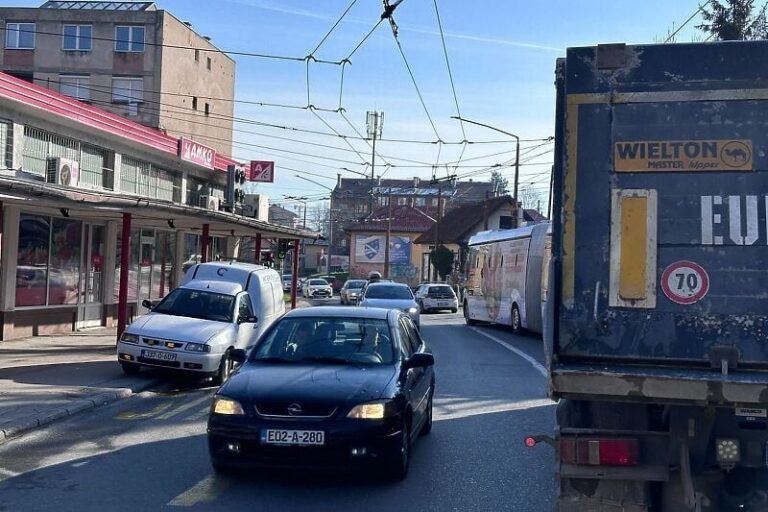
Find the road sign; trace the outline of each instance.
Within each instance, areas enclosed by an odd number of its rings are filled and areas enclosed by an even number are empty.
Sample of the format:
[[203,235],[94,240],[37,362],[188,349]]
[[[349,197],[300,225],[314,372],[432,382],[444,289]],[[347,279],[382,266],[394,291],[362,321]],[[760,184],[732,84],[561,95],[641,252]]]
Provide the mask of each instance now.
[[709,277],[705,269],[696,263],[688,261],[678,261],[668,266],[664,271],[662,275],[661,282],[662,290],[669,300],[678,304],[687,305],[693,304],[705,297],[709,290]]
[[274,183],[274,162],[270,161],[250,161],[250,181],[255,182],[261,182]]

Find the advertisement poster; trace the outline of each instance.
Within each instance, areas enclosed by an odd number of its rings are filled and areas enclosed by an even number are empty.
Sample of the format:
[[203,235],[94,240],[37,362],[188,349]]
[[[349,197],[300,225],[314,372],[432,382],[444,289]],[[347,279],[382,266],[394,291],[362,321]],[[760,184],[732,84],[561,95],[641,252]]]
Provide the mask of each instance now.
[[[385,253],[385,247],[386,235],[362,235],[357,237],[355,247],[355,259],[357,263],[384,263],[386,258]],[[390,249],[389,260],[391,265],[409,264],[411,260],[411,242],[409,238],[397,236],[390,236]]]

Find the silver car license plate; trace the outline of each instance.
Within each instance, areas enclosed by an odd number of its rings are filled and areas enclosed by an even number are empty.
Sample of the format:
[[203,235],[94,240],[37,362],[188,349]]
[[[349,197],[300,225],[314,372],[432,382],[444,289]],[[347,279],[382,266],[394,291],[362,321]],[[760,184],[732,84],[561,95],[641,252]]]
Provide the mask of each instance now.
[[272,429],[264,429],[261,434],[261,440],[262,444],[282,445],[317,445],[319,446],[324,445],[324,431],[294,430]]
[[177,355],[178,354],[159,351],[147,350],[141,349],[141,358],[160,360],[161,361],[167,361],[171,362],[176,361]]

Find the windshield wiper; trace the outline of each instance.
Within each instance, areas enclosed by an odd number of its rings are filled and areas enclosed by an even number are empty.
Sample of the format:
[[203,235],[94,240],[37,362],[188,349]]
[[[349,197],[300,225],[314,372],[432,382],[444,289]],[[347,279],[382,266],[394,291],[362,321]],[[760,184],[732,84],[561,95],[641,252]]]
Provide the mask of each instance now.
[[285,358],[273,356],[269,356],[267,357],[258,357],[251,360],[253,362],[276,363],[295,363],[297,360]]
[[323,356],[316,357],[310,357],[302,358],[301,361],[305,361],[321,363],[334,364],[348,364],[351,362],[344,358],[333,357]]

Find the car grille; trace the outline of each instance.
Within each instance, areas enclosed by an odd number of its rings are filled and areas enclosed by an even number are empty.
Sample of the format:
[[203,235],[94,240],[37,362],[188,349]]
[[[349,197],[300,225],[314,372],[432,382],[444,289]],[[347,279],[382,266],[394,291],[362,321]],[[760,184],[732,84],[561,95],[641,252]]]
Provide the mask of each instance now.
[[170,349],[175,349],[182,348],[185,343],[181,342],[172,342],[174,341],[156,339],[148,338],[143,337],[142,340],[144,344],[151,346],[162,347]]
[[[293,418],[298,419],[324,419],[332,417],[336,412],[338,407],[334,405],[324,404],[312,404],[302,403],[298,401],[292,401],[290,402],[276,402],[260,403],[254,404],[254,408],[260,416],[284,419],[289,419]],[[300,405],[295,409],[294,405]]]

